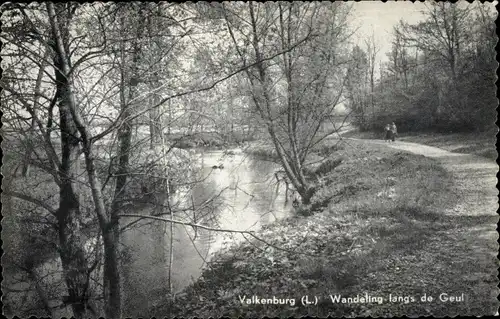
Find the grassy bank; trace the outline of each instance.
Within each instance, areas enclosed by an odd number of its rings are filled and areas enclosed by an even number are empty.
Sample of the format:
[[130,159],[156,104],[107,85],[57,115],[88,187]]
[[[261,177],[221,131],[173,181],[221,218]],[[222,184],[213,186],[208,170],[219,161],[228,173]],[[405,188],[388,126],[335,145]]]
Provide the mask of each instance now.
[[219,149],[235,147],[239,146],[243,143],[255,140],[255,136],[239,132],[235,132],[224,134],[220,134],[216,132],[194,132],[190,134],[173,133],[167,136],[167,140],[175,142],[175,147],[183,149],[188,149],[200,147],[209,147],[215,149]]
[[[451,192],[453,185],[451,178],[437,163],[430,159],[359,141],[348,141],[349,145],[332,155],[345,158],[342,164],[322,177],[321,186],[312,201],[317,202],[329,198],[328,205],[308,217],[293,217],[265,227],[257,235],[261,240],[252,239],[217,255],[199,280],[179,295],[171,307],[168,302],[152,311],[151,315],[162,316],[236,317],[289,316],[333,316],[432,315],[439,316],[495,314],[495,297],[491,290],[496,279],[495,256],[478,255],[477,249],[465,242],[461,236],[478,225],[491,223],[493,218],[451,217],[442,214],[445,209],[453,206],[456,201]],[[344,297],[369,296],[383,298],[381,303],[332,304],[329,294],[340,294]],[[240,299],[255,296],[262,298],[295,298],[295,304],[269,305],[243,304]],[[436,300],[441,293],[466,297],[465,301],[452,303]],[[303,306],[300,301],[303,295],[319,297],[317,305]],[[434,298],[433,302],[421,302],[421,297],[425,294]],[[389,300],[389,294],[397,297],[396,303]],[[478,237],[476,245],[485,245]]]
[[[496,160],[498,154],[496,150],[496,132],[470,133],[451,133],[447,134],[439,133],[403,133],[399,134],[398,140],[403,141],[417,143],[441,148],[445,150],[460,153],[466,153],[484,157]],[[352,131],[344,134],[344,137],[350,137],[366,139],[383,139],[383,133],[369,132],[362,132]]]

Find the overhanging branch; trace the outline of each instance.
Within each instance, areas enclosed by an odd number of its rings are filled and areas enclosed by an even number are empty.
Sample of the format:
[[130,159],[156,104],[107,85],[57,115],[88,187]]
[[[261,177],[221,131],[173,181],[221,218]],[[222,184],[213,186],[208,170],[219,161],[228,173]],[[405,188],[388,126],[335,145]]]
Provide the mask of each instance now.
[[[119,114],[119,115],[115,122],[107,129],[101,133],[91,138],[92,141],[98,140],[107,135],[117,127],[121,125],[121,123],[127,121],[131,121],[139,117],[153,109],[157,108],[172,99],[192,94],[210,90],[219,84],[240,73],[265,61],[274,59],[274,58],[292,50],[303,43],[307,41],[310,37],[311,33],[308,33],[304,38],[293,45],[286,49],[252,63],[244,66],[232,72],[209,85],[198,89],[190,90],[176,94],[170,96],[163,99],[156,104],[137,113],[131,117],[127,118],[123,117],[123,112]],[[156,92],[163,88],[163,85],[157,88],[147,93],[147,94]],[[141,98],[142,96],[137,97]]]
[[35,198],[28,195],[24,194],[14,191],[10,191],[4,190],[3,193],[6,196],[15,197],[34,204],[38,206],[43,208],[53,215],[56,216],[56,211],[52,207],[41,200]]

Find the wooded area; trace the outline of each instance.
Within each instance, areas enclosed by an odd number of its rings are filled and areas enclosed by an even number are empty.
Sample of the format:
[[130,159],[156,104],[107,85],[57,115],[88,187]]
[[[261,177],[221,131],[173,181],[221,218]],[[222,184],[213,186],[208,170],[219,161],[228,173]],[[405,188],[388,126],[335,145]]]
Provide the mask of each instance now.
[[[394,29],[394,40],[389,62],[376,69],[378,49],[373,38],[363,47],[352,44],[351,37],[354,31],[348,23],[352,5],[336,2],[293,2],[156,3],[146,2],[116,3],[33,3],[7,3],[2,5],[2,120],[4,231],[4,268],[30,284],[22,289],[3,286],[11,313],[18,315],[54,316],[59,309],[69,306],[75,318],[104,316],[110,319],[123,317],[122,259],[120,219],[144,201],[154,203],[167,222],[197,226],[195,218],[174,221],[175,213],[193,214],[208,211],[211,200],[197,206],[186,199],[183,204],[174,204],[172,198],[178,189],[194,187],[199,181],[191,149],[195,147],[225,147],[255,140],[264,140],[273,146],[282,171],[304,205],[309,204],[316,189],[306,163],[316,146],[340,130],[331,119],[340,104],[353,113],[353,123],[365,130],[380,130],[387,121],[395,121],[401,130],[487,130],[494,127],[496,66],[494,14],[478,4],[461,7],[447,3],[429,4],[426,20],[417,25],[402,23]],[[53,256],[60,258],[62,289],[48,290],[41,283],[44,279],[36,270]],[[29,297],[12,297],[27,292],[34,293],[29,302],[23,302]]]
[[[278,153],[283,169],[306,204],[312,195],[312,189],[302,167],[311,148],[322,139],[336,132],[319,130],[340,99],[344,74],[341,66],[347,57],[345,30],[348,7],[335,4],[209,4],[204,2],[196,4],[145,3],[95,4],[3,4],[4,32],[2,95],[4,148],[11,158],[6,159],[4,196],[10,196],[12,216],[21,230],[7,246],[15,247],[7,253],[9,263],[38,280],[35,270],[46,258],[45,250],[60,255],[67,294],[63,301],[78,319],[88,313],[100,313],[94,301],[102,298],[106,318],[120,318],[122,310],[119,246],[120,238],[119,218],[136,198],[145,194],[162,195],[164,210],[171,213],[169,194],[174,189],[197,181],[185,179],[193,168],[186,154],[181,154],[184,160],[173,160],[182,140],[207,131],[215,133],[226,142],[240,142],[259,132],[267,132]],[[33,249],[29,241],[37,237],[48,244],[32,255],[18,255],[25,249]],[[49,301],[48,292],[37,289],[45,313],[51,315],[54,307]],[[89,238],[97,239],[90,250],[85,246]],[[154,157],[145,163],[142,152]],[[28,217],[21,209],[29,207]],[[203,144],[214,145],[202,138]]]
[[[370,40],[365,47],[354,46],[352,53],[353,62],[350,68],[349,89],[349,104],[355,114],[354,119],[360,129],[382,131],[384,124],[395,121],[401,131],[420,131],[465,132],[490,130],[495,128],[495,111],[498,102],[496,96],[496,71],[497,65],[495,47],[497,43],[495,22],[496,13],[486,8],[483,4],[453,4],[445,2],[426,4],[425,19],[417,24],[409,24],[403,21],[394,28],[391,52],[386,53],[390,61],[382,64],[379,70],[375,69],[374,53],[385,54],[377,51],[377,44]],[[379,79],[374,82],[374,73],[379,73]]]

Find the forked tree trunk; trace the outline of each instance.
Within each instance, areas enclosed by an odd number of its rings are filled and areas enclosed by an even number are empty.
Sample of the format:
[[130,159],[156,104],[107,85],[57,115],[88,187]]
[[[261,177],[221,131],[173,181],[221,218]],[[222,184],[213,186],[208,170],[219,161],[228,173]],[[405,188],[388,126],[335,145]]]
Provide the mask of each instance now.
[[[61,164],[58,171],[60,181],[59,198],[59,207],[56,213],[58,233],[60,247],[59,251],[63,269],[63,275],[68,291],[68,295],[63,302],[72,306],[73,313],[76,318],[82,318],[85,314],[90,293],[89,289],[88,266],[84,248],[85,241],[80,231],[80,204],[78,198],[77,176],[79,175],[79,153],[80,149],[78,137],[78,131],[73,120],[70,109],[71,97],[70,89],[71,83],[67,76],[61,72],[63,63],[57,47],[55,49],[54,66],[59,95],[59,117],[61,137]],[[53,21],[53,27],[61,27],[57,21]]]
[[76,104],[72,86],[70,67],[63,32],[67,34],[68,26],[59,23],[53,3],[47,1],[46,5],[51,28],[57,64],[56,72],[60,77],[62,85],[62,101],[59,106],[60,110],[63,152],[63,160],[60,168],[61,188],[61,203],[57,214],[59,223],[59,235],[61,243],[61,257],[70,301],[75,301],[72,305],[75,318],[82,318],[85,314],[86,302],[89,298],[88,283],[88,270],[82,238],[80,237],[78,220],[79,208],[74,185],[76,167],[78,156],[78,144],[82,142],[85,159],[86,168],[96,212],[104,241],[104,266],[105,314],[108,319],[121,319],[121,302],[120,279],[118,271],[117,246],[116,230],[118,226],[117,220],[108,218],[106,213],[101,184],[96,171],[95,162],[88,130]]
[[[308,184],[304,176],[298,155],[296,134],[294,122],[296,118],[294,107],[289,101],[288,110],[288,133],[290,141],[290,146],[291,150],[288,153],[283,147],[276,132],[276,123],[272,120],[271,107],[271,100],[268,89],[268,76],[263,62],[255,64],[258,71],[258,85],[249,77],[250,81],[254,87],[260,87],[261,96],[253,95],[253,98],[262,118],[266,120],[267,129],[279,158],[284,171],[291,182],[301,197],[303,204],[309,204],[313,193],[313,189]],[[263,56],[260,50],[257,29],[257,24],[252,1],[249,4],[249,10],[252,28],[253,47],[257,61],[262,61]],[[291,76],[289,68],[287,75]]]
[[61,135],[61,145],[62,151],[61,160],[61,164],[59,168],[59,176],[61,183],[59,193],[59,207],[57,211],[58,231],[60,247],[60,253],[64,274],[65,281],[68,289],[69,299],[65,301],[71,303],[75,318],[81,318],[85,314],[86,304],[89,298],[87,269],[88,271],[88,263],[85,255],[84,246],[85,243],[80,232],[81,227],[79,218],[80,212],[80,205],[77,194],[77,179],[79,166],[78,164],[80,147],[79,149],[78,133],[72,120],[68,107],[68,99],[66,88],[69,84],[61,74],[56,71],[56,78],[61,85],[62,91],[61,101],[59,105],[59,111]]

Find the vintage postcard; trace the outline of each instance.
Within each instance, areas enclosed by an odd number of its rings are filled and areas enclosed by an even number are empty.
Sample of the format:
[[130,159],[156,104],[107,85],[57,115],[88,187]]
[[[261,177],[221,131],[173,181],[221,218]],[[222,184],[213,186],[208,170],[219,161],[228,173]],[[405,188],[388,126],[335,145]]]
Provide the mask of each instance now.
[[497,2],[424,2],[396,1],[274,2],[236,1],[211,2],[7,2],[2,5],[1,54],[2,220],[2,313],[7,317],[95,318],[252,317],[442,317],[499,315],[497,157],[496,36]]

